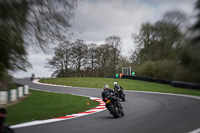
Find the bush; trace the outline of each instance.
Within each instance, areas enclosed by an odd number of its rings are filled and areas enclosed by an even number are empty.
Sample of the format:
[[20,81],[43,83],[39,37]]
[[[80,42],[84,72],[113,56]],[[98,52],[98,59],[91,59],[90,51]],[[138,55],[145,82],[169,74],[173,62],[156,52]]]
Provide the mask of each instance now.
[[200,83],[200,77],[199,79],[200,75],[200,72],[198,71],[193,71],[190,69],[182,67],[179,67],[179,69],[177,69],[175,75],[174,76],[174,80],[182,81],[191,82]]
[[158,61],[154,62],[152,61],[148,61],[143,64],[136,69],[137,75],[147,77],[156,78],[160,79],[169,80],[173,79],[175,71],[176,71],[177,66],[173,61],[167,60],[163,60],[165,61]]
[[155,75],[154,74],[155,69],[154,66],[155,68],[155,63],[156,62],[148,61],[144,63],[140,66],[136,68],[136,72],[137,76],[152,77],[152,79]]
[[136,68],[137,77],[138,76],[147,77],[160,79],[167,80],[176,80],[180,81],[191,82],[200,83],[200,78],[199,80],[200,75],[200,72],[198,71],[193,71],[193,69],[187,68],[183,66],[179,65],[177,65],[174,61],[170,60],[165,60],[161,61],[157,61],[153,62],[154,61],[148,61],[144,63],[140,66]]

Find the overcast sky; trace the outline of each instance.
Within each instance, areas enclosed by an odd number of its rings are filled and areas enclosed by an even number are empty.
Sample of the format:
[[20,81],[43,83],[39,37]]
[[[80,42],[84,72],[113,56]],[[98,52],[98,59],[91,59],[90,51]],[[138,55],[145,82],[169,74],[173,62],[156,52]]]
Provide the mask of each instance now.
[[[93,43],[100,44],[104,43],[105,39],[110,36],[115,35],[120,36],[123,44],[122,47],[122,54],[126,56],[130,55],[131,50],[134,50],[134,45],[131,36],[134,33],[138,33],[140,27],[142,23],[148,22],[152,23],[158,21],[166,11],[175,10],[179,10],[183,12],[189,16],[194,15],[194,5],[197,0],[82,0],[79,5],[75,13],[75,17],[74,17],[70,31],[74,31],[75,35],[74,39],[81,39],[88,43]],[[25,77],[30,77],[33,72],[36,77],[50,77],[53,72],[48,69],[49,68],[44,68],[46,62],[46,58],[50,58],[54,55],[46,55],[42,53],[37,53],[29,52],[28,58],[31,63],[33,67],[26,72],[21,71],[13,73],[14,77],[22,78]]]

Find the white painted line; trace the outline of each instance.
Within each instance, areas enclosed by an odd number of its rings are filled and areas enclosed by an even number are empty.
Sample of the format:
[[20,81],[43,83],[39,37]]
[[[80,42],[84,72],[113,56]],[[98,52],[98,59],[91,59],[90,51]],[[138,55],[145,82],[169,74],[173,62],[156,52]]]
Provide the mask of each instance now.
[[31,126],[35,125],[48,123],[53,122],[64,120],[65,119],[51,119],[47,120],[43,120],[33,121],[25,123],[14,125],[9,127],[13,128],[17,128]]
[[53,86],[66,87],[71,87],[73,86],[60,85],[51,84],[43,83],[39,82],[39,79],[34,79],[32,82],[36,84],[40,84],[45,85]]
[[198,129],[197,129],[193,131],[189,132],[190,133],[200,133],[200,128]]
[[[88,115],[99,112],[107,109],[105,108],[107,107],[103,106],[105,107],[101,106],[106,104],[101,100],[103,99],[100,98],[87,96],[83,95],[78,95],[80,96],[88,97],[92,100],[98,101],[101,104],[93,109],[87,110],[87,111],[76,114],[75,114],[64,116],[57,118],[50,119],[44,120],[40,120],[28,122],[20,124],[9,126],[12,128],[18,128],[30,126],[42,124],[46,124],[47,123],[60,121],[65,120],[67,120],[83,116]],[[37,79],[32,82],[36,83],[41,84],[43,83],[39,83]],[[42,90],[31,88],[32,89],[40,91],[44,91],[45,90]],[[52,92],[53,93],[59,93],[57,92]],[[78,94],[71,94],[73,95],[77,95]],[[51,91],[45,91],[47,92],[51,92]],[[59,85],[55,85],[53,86],[57,86]],[[47,85],[46,83],[45,85]],[[66,87],[65,85],[64,87]]]
[[[29,122],[15,125],[9,127],[14,128],[18,128],[30,126],[36,125],[49,123],[54,122],[65,120],[67,120],[83,116],[88,115],[99,112],[105,110],[106,110],[105,105],[103,109],[102,106],[101,109],[95,109],[95,108],[99,108],[100,105],[96,107],[93,109],[89,110],[87,110],[87,111],[76,114],[75,114],[64,116],[57,118],[50,119],[46,120],[42,120],[34,121]],[[96,98],[94,99],[98,99],[100,98]],[[91,100],[93,100],[92,98]]]

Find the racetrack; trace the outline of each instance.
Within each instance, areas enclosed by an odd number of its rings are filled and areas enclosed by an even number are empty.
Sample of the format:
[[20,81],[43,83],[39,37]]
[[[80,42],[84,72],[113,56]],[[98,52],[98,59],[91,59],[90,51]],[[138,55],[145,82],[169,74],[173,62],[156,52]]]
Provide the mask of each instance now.
[[[190,132],[200,127],[200,100],[198,99],[179,96],[162,94],[150,93],[139,92],[125,91],[126,97],[126,101],[121,103],[124,109],[125,116],[117,119],[110,115],[107,110],[89,115],[72,119],[55,122],[44,124],[19,128],[14,129],[16,133],[80,133],[119,133],[185,133]],[[32,83],[29,79],[15,79],[15,82],[23,84],[28,84],[30,88],[43,90],[55,92],[73,94],[84,95],[101,98],[101,89],[82,88],[70,87],[59,87],[43,85],[36,84]]]

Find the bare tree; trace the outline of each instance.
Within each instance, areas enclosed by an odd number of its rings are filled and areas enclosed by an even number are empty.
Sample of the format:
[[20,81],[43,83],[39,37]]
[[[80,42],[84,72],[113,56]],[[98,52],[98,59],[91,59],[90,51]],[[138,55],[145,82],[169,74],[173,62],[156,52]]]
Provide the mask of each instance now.
[[[109,67],[110,55],[110,46],[108,44],[105,44],[98,46],[97,50],[98,49],[96,57],[97,59],[97,68],[99,73],[99,77],[104,77],[105,75],[106,69],[110,68]],[[108,73],[107,74],[108,76]]]
[[179,27],[180,26],[184,24],[185,22],[186,24],[187,19],[186,15],[182,12],[177,10],[172,10],[174,11],[169,11],[164,14],[162,20],[162,21],[173,24]]
[[114,75],[116,73],[116,69],[117,67],[120,54],[121,44],[122,46],[121,38],[118,36],[117,36],[113,35],[115,36],[111,36],[107,38],[106,39],[106,44],[108,44],[111,48],[110,52],[111,60],[110,64],[112,67],[112,74]]
[[93,78],[94,74],[94,70],[96,65],[96,57],[95,59],[97,52],[97,44],[91,43],[93,44],[89,44],[88,47],[89,50],[88,55],[89,56],[88,61],[91,67],[91,75]]
[[192,42],[193,44],[198,46],[199,48],[200,44],[200,0],[197,0],[195,4],[195,9],[197,13],[198,14],[194,14],[196,15],[196,20],[194,24],[192,25],[190,29],[191,29],[192,33]]
[[27,0],[28,2],[28,8],[29,8],[27,17],[26,30],[24,30],[24,34],[25,40],[27,44],[34,44],[45,52],[48,52],[48,49],[47,49],[50,44],[56,44],[56,40],[57,41],[59,42],[61,37],[67,37],[68,35],[67,33],[70,26],[70,21],[72,17],[74,14],[75,7],[76,7],[78,3],[77,0]]
[[71,60],[70,60],[72,45],[70,41],[65,41],[65,43],[62,43],[58,46],[59,47],[54,49],[54,57],[52,59],[48,59],[48,62],[46,66],[47,67],[54,71],[53,75],[59,77],[68,77],[69,75],[69,71]]
[[1,47],[0,54],[1,58],[0,63],[0,84],[2,84],[0,88],[8,89],[12,82],[8,73],[8,71],[21,70],[25,70],[31,65],[27,60],[27,52],[28,54],[27,47],[30,46],[36,46],[44,51],[46,51],[49,45],[54,43],[54,39],[56,42],[59,36],[66,36],[67,29],[70,25],[70,21],[74,13],[74,10],[77,5],[77,0],[0,0],[0,39]]
[[88,59],[88,48],[87,44],[85,44],[83,40],[76,40],[74,44],[73,42],[72,51],[72,57],[71,55],[72,62],[77,71],[77,76],[80,77],[81,75],[81,69],[85,66],[86,66]]

